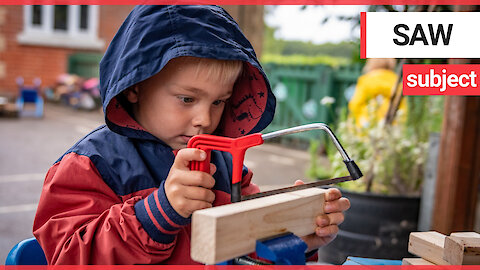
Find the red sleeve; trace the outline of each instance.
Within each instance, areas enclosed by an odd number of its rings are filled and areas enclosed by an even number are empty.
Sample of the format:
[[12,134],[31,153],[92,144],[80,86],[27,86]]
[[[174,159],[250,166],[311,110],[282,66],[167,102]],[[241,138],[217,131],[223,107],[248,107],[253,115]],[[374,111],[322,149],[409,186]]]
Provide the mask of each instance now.
[[149,264],[160,263],[170,257],[176,242],[176,233],[172,232],[174,237],[170,243],[161,243],[152,239],[144,229],[135,212],[135,204],[139,202],[143,204],[142,198],[151,193],[155,193],[158,189],[145,190],[125,200],[115,194],[103,180],[94,165],[88,157],[70,153],[50,169],[46,177],[36,215],[33,228],[33,232],[43,249],[49,264]]

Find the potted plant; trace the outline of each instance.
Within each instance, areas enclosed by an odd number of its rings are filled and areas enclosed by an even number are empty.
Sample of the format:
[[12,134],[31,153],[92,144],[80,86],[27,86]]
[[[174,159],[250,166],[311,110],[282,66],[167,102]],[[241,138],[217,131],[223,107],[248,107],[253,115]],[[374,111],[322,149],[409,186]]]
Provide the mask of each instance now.
[[[359,118],[344,107],[339,120],[333,128],[339,140],[362,171],[365,176],[358,180],[338,184],[342,192],[351,202],[351,207],[345,214],[345,220],[340,226],[340,231],[336,240],[319,251],[320,260],[335,264],[342,264],[347,256],[353,256],[392,259],[400,259],[408,256],[408,234],[417,230],[417,225],[422,185],[424,174],[423,170],[427,155],[430,132],[440,132],[442,117],[443,97],[418,97],[406,97],[408,113],[399,111],[389,125],[384,119],[370,121],[366,124],[360,125],[354,120]],[[320,179],[344,176],[348,174],[341,157],[329,142],[324,143],[331,168],[320,167],[316,161],[318,142],[311,144],[311,166],[309,170],[310,177]],[[367,115],[375,115],[379,106],[374,100],[366,105]]]

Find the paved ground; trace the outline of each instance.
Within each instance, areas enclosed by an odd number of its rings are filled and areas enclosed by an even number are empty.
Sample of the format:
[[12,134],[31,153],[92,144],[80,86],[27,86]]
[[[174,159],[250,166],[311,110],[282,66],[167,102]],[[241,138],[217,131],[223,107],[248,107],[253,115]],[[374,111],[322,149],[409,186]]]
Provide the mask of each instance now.
[[[67,149],[91,130],[103,123],[103,115],[99,112],[79,112],[72,109],[55,105],[47,104],[44,119],[12,119],[0,118],[0,264],[3,264],[6,256],[11,247],[18,241],[32,236],[32,224],[44,177],[48,169]],[[309,164],[309,157],[307,153],[278,146],[266,144],[247,150],[245,163],[254,171],[254,181],[264,190],[287,186],[293,183],[295,179],[305,179],[304,173]]]

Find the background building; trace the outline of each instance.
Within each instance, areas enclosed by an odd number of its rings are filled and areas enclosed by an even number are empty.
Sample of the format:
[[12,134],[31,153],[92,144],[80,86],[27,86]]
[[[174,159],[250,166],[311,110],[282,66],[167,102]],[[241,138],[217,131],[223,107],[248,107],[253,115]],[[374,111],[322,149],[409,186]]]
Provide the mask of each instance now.
[[[103,6],[89,5],[49,5],[13,6],[0,6],[0,93],[10,96],[15,96],[17,92],[16,77],[23,77],[26,85],[33,84],[33,80],[38,77],[42,80],[42,87],[54,85],[58,76],[64,73],[72,73],[86,78],[98,76],[98,63],[120,25],[134,6],[122,6],[107,5]],[[259,54],[261,50],[263,31],[263,6],[227,6],[226,8],[239,23]]]

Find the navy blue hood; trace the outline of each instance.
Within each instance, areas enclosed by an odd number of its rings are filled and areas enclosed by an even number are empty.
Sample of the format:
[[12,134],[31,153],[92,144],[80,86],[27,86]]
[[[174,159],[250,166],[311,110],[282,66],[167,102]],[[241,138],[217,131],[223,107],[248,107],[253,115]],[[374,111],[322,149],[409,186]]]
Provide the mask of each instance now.
[[240,60],[244,62],[244,71],[235,84],[233,94],[225,109],[221,122],[217,129],[216,134],[230,137],[237,137],[251,133],[260,132],[272,121],[275,109],[275,99],[267,78],[250,43],[242,33],[237,24],[227,12],[218,6],[138,6],[133,9],[120,28],[110,44],[100,64],[100,86],[104,112],[107,125],[112,131],[129,137],[147,139],[157,139],[147,132],[126,112],[118,95],[130,87],[155,75],[172,59],[183,56],[190,56],[229,60]]

